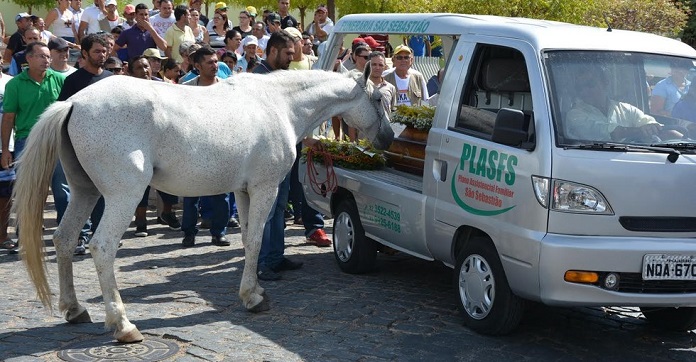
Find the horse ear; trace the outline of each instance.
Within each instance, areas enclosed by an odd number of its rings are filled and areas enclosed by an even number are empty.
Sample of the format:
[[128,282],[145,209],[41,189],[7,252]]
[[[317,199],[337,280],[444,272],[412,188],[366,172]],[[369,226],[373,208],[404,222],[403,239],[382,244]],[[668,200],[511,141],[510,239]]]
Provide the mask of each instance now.
[[366,83],[371,73],[371,67],[369,62],[368,62],[365,67],[365,69],[363,75],[363,77]]

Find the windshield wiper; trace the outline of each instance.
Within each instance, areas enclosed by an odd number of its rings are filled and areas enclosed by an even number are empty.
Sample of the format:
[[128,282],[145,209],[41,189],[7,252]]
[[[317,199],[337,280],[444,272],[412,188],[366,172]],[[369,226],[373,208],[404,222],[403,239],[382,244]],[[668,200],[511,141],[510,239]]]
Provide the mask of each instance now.
[[675,142],[671,143],[666,142],[662,143],[656,143],[650,144],[650,146],[655,147],[666,147],[675,149],[692,150],[696,149],[696,142]]
[[[596,142],[594,143],[571,145],[565,145],[563,149],[585,149],[596,150],[619,151],[632,152],[645,151],[649,151],[668,154],[667,159],[670,163],[675,163],[681,154],[680,152],[675,149],[673,144],[662,144],[640,145],[605,142]],[[693,147],[696,148],[696,143],[693,143]]]

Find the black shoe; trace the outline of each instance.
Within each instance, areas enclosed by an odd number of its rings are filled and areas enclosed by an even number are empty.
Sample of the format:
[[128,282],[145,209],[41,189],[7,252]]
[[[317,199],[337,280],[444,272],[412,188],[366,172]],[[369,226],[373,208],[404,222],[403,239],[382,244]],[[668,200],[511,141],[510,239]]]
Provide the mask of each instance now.
[[283,261],[274,267],[271,268],[272,271],[277,272],[289,270],[296,270],[302,267],[303,266],[303,262],[294,262],[287,258],[284,258]]
[[147,225],[145,224],[141,224],[143,225],[137,225],[136,227],[136,231],[134,235],[137,237],[146,237],[149,235],[147,229]]
[[285,220],[288,220],[294,218],[294,217],[293,213],[286,209],[284,212],[284,216]]
[[221,236],[212,236],[211,242],[213,245],[220,246],[228,246],[232,244],[226,239],[227,238],[223,235],[219,235]]
[[211,220],[206,219],[202,219],[199,225],[199,229],[210,229],[211,225]]
[[161,224],[168,225],[171,230],[179,230],[181,229],[181,225],[177,219],[175,213],[173,212],[169,212],[171,213],[164,213],[159,217],[158,218],[158,222]]
[[85,255],[86,253],[86,238],[84,237],[80,237],[78,243],[74,252],[74,255]]
[[185,236],[182,241],[182,246],[185,247],[193,247],[195,244],[195,235],[193,234],[189,235],[185,235]]
[[235,228],[239,228],[240,226],[240,225],[237,219],[233,217],[229,220],[227,227]]
[[298,225],[304,225],[302,217],[298,217],[300,218],[295,218],[293,224]]
[[274,271],[270,268],[266,266],[259,266],[257,273],[258,279],[266,281],[272,281],[279,280],[283,277],[282,276]]

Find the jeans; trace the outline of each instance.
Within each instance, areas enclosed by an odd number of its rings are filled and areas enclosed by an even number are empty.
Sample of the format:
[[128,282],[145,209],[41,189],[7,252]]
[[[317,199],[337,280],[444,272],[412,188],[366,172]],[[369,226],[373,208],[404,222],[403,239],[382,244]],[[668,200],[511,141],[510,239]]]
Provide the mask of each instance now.
[[323,229],[325,225],[324,222],[323,215],[319,212],[307,205],[306,198],[299,179],[299,164],[301,153],[302,144],[300,142],[297,146],[297,156],[291,170],[290,189],[289,197],[293,204],[294,218],[297,219],[302,218],[305,231],[305,236],[309,236],[318,229]]
[[[202,197],[200,201],[200,215],[202,219],[207,220],[211,220],[212,218],[213,210],[210,204],[210,200],[206,197]],[[227,194],[225,201],[228,202],[230,214],[230,218],[235,217],[233,218],[238,218],[238,216],[234,194],[231,192]]]
[[212,209],[212,214],[210,232],[212,236],[225,236],[227,224],[229,220],[229,205],[226,200],[226,194],[219,194],[219,195],[196,197],[183,197],[183,203],[182,230],[185,235],[197,235],[198,229],[196,225],[198,220],[198,207],[201,199],[208,198]]
[[288,198],[289,190],[290,174],[288,174],[279,186],[278,195],[267,220],[264,229],[259,259],[259,266],[265,266],[273,268],[279,265],[284,259],[284,234],[285,224],[284,213]]

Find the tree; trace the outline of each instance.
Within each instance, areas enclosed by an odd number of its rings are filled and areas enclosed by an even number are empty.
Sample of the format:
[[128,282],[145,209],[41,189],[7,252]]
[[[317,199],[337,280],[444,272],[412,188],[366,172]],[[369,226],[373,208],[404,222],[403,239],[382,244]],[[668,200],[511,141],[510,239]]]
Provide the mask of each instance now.
[[596,17],[600,15],[596,12],[599,11],[606,17],[613,28],[646,32],[672,37],[676,37],[680,36],[686,24],[689,17],[690,9],[684,6],[683,2],[679,1],[663,0],[609,0],[604,2],[604,8],[598,8],[593,12],[589,12]]
[[[51,8],[55,6],[55,1],[51,0],[12,0],[9,1],[20,6],[27,9],[28,14],[33,14],[35,10],[42,9],[47,9]],[[34,14],[37,15],[42,16],[45,14]]]

